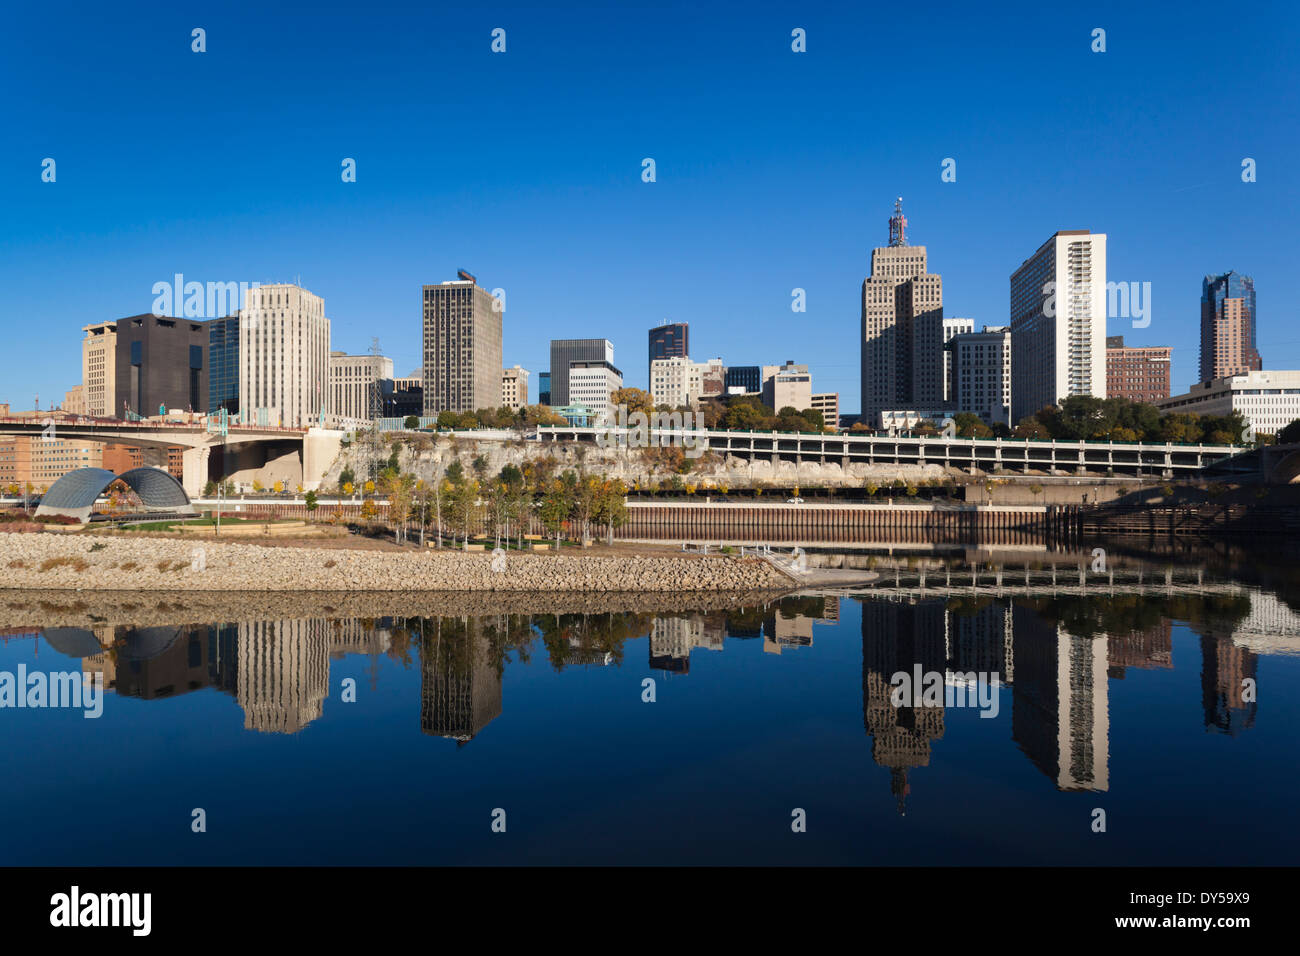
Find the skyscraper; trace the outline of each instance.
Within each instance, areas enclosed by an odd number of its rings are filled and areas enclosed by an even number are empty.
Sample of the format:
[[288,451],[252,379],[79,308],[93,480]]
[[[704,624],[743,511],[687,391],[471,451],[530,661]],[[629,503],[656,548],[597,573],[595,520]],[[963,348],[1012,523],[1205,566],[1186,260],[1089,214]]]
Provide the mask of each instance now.
[[914,408],[942,402],[943,380],[943,344],[945,340],[941,277],[927,271],[927,247],[907,245],[905,234],[907,223],[898,200],[889,223],[889,245],[872,250],[871,271],[862,286],[861,331],[861,368],[862,420],[873,421],[882,410]]
[[550,340],[550,385],[551,405],[560,407],[570,405],[569,370],[573,362],[603,362],[612,364],[614,360],[614,346],[608,339],[570,339],[566,340]]
[[689,332],[688,323],[672,323],[649,329],[648,363],[652,365],[657,360],[677,357],[684,358],[689,356]]
[[301,427],[318,424],[328,400],[330,321],[324,315],[323,299],[295,284],[270,284],[247,290],[244,309],[240,311],[239,398],[241,415],[254,423]]
[[223,409],[230,414],[237,414],[239,410],[240,334],[240,319],[237,311],[234,315],[211,320],[207,323],[209,338],[209,390],[207,411],[211,413]]
[[424,414],[433,417],[445,410],[460,412],[499,407],[501,397],[503,304],[486,289],[478,285],[474,276],[461,269],[457,279],[423,287],[423,342]]
[[1074,394],[1106,398],[1106,235],[1081,230],[1055,232],[1010,278],[1011,378],[1012,424]]
[[1203,279],[1201,306],[1201,325],[1199,379],[1203,382],[1252,371],[1262,371],[1262,359],[1257,349],[1254,278],[1230,271],[1220,275],[1208,275]]

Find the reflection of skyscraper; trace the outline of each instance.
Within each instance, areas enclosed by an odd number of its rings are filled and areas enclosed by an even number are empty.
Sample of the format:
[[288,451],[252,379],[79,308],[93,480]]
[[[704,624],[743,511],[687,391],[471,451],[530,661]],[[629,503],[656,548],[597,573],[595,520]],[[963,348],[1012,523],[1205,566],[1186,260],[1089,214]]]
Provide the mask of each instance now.
[[456,739],[462,744],[473,738],[502,711],[502,679],[490,659],[488,642],[477,619],[437,619],[434,633],[425,633],[421,646],[421,730],[426,734]]
[[950,609],[947,615],[947,632],[946,637],[948,666],[951,671],[983,673],[1004,683],[1011,683],[1014,677],[1013,622],[1010,606],[1000,601],[994,601],[972,610],[961,608]]
[[705,640],[705,619],[698,614],[685,617],[660,616],[655,618],[650,635],[649,652],[649,666],[654,669],[678,673],[689,673],[690,653],[693,648],[699,646],[717,650],[723,649],[720,641],[715,645]]
[[1013,737],[1025,753],[1061,790],[1106,790],[1108,786],[1108,722],[1107,643],[1104,636],[1090,637],[1071,635],[1060,625],[1046,620],[1036,609],[1017,604],[1013,607],[1015,672],[1012,725]]
[[1201,678],[1205,728],[1234,736],[1255,724],[1256,702],[1244,700],[1243,679],[1255,680],[1257,671],[1257,657],[1251,650],[1235,645],[1228,636],[1202,636],[1201,641],[1202,663]]
[[1160,623],[1144,630],[1108,636],[1108,677],[1123,680],[1128,666],[1142,669],[1159,668],[1172,668],[1171,621],[1163,618]]
[[329,670],[327,620],[285,620],[239,624],[236,655],[238,671],[236,697],[245,714],[245,728],[272,733],[295,733],[322,715],[323,701],[328,693]]
[[928,765],[932,741],[940,739],[944,732],[944,706],[897,706],[892,702],[890,678],[901,670],[910,673],[918,663],[923,672],[932,671],[943,673],[945,668],[944,627],[945,608],[942,602],[930,601],[914,604],[869,601],[862,605],[864,729],[873,738],[872,755],[876,763],[891,770],[891,788],[901,814],[910,788],[906,773],[913,767]]

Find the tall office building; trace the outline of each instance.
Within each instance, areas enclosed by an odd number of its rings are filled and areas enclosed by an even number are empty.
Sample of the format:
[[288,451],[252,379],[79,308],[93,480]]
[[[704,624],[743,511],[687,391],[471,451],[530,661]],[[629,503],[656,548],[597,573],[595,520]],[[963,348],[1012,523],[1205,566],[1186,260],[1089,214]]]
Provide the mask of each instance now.
[[207,411],[212,413],[223,409],[231,415],[239,413],[240,331],[240,318],[237,312],[230,316],[214,319],[207,323],[209,340],[208,360],[209,393]]
[[1106,340],[1107,350],[1107,396],[1124,398],[1134,402],[1153,404],[1170,397],[1172,346],[1125,347],[1123,336],[1108,336]]
[[478,285],[474,276],[460,269],[457,279],[423,287],[424,414],[433,417],[443,411],[473,411],[500,406],[504,307],[488,290]]
[[332,351],[330,355],[330,388],[328,408],[332,416],[355,421],[371,421],[374,417],[383,415],[384,395],[393,393],[391,385],[386,389],[381,384],[394,378],[394,366],[391,358],[376,354],[350,355],[340,351]]
[[649,330],[648,339],[648,361],[652,370],[654,361],[676,357],[683,358],[689,356],[689,332],[688,323],[670,323]]
[[1262,370],[1262,359],[1257,349],[1254,278],[1230,271],[1220,275],[1206,275],[1202,288],[1199,379],[1202,383],[1233,375]]
[[863,281],[861,317],[861,367],[862,419],[873,420],[884,410],[942,404],[944,340],[942,282],[940,276],[928,272],[926,247],[909,245],[906,240],[907,221],[901,212],[901,199],[896,202],[894,215],[889,219],[889,245],[872,250],[870,275]]
[[240,317],[240,411],[245,420],[296,428],[320,424],[329,396],[330,322],[325,316],[322,298],[294,284],[270,284],[248,290]]
[[572,362],[604,362],[612,364],[614,360],[614,346],[608,339],[568,339],[550,341],[550,405],[563,407],[570,404],[569,369]]
[[1016,422],[1071,395],[1106,397],[1106,236],[1084,230],[1058,231],[1013,273],[1010,279],[1012,422]]
[[127,412],[146,417],[159,414],[161,409],[206,412],[209,386],[207,370],[208,334],[206,323],[188,319],[144,314],[84,327],[83,370],[87,414],[121,418]]
[[82,383],[85,390],[86,414],[98,417],[116,417],[118,413],[116,398],[116,323],[108,322],[84,326]]
[[953,403],[958,411],[977,414],[988,426],[998,422],[1011,425],[1011,335],[1009,327],[985,327],[981,333],[969,332],[954,336],[948,347],[951,360],[954,383]]
[[539,404],[546,406],[552,405],[550,383],[551,377],[549,371],[539,372]]

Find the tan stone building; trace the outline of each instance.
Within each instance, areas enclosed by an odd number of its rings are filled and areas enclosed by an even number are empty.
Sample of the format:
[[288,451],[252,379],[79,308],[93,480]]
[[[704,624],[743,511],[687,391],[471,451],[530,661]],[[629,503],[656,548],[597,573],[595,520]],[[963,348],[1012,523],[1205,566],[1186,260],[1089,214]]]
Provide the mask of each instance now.
[[927,247],[908,245],[905,236],[907,221],[901,212],[901,199],[889,221],[890,245],[872,250],[870,275],[863,281],[861,305],[861,371],[862,421],[872,421],[884,410],[942,403],[944,384],[944,342],[950,331],[944,329],[942,282],[940,275],[928,273]]
[[503,305],[488,290],[478,285],[474,276],[460,270],[457,280],[423,286],[423,399],[425,416],[434,416],[446,410],[459,412],[498,407],[501,399]]
[[82,383],[85,395],[86,414],[99,417],[117,415],[116,386],[116,322],[108,322],[84,326]]
[[325,316],[323,298],[293,284],[270,284],[248,290],[240,318],[240,411],[246,422],[297,427],[321,424],[322,411],[329,404],[330,320]]
[[22,435],[0,436],[0,489],[14,484],[23,489],[29,483],[37,490],[44,490],[68,472],[78,468],[91,467],[102,467],[103,444],[76,438],[66,438],[58,436],[57,423],[52,435]]
[[517,410],[528,404],[529,371],[517,365],[511,368],[503,369],[502,374],[502,382],[501,405],[510,409]]

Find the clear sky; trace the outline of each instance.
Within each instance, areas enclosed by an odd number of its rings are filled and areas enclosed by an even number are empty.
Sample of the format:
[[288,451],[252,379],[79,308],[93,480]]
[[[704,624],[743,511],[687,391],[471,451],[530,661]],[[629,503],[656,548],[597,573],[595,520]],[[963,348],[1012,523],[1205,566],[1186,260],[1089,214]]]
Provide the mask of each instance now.
[[[454,278],[461,266],[506,295],[504,364],[543,371],[550,337],[610,337],[629,385],[646,386],[646,329],[669,320],[690,322],[693,359],[721,356],[728,364],[809,363],[815,391],[839,391],[844,412],[858,409],[859,295],[872,247],[885,244],[893,198],[903,196],[911,242],[927,245],[931,270],[943,275],[945,314],[1005,325],[1011,272],[1055,230],[1084,228],[1108,234],[1108,278],[1152,285],[1151,325],[1109,324],[1131,344],[1173,345],[1175,392],[1195,380],[1201,277],[1232,269],[1255,276],[1264,368],[1300,368],[1300,277],[1296,249],[1300,4],[1196,4],[553,3],[529,5],[326,3],[10,5],[0,37],[0,284],[0,401],[44,407],[80,381],[81,326],[151,310],[156,281],[294,281],[324,297],[335,349],[363,353],[376,335],[402,375],[420,364],[420,285]],[[1242,158],[1256,159],[1258,182],[1242,183]],[[807,290],[807,313],[790,311],[793,288]],[[806,29],[807,53],[791,52],[792,29]],[[491,52],[492,29],[506,30],[506,53]],[[941,162],[956,159],[957,182],[941,182]],[[191,52],[194,27],[206,29],[206,53]],[[357,182],[342,182],[341,162],[356,159]],[[1106,29],[1106,53],[1091,52],[1095,27]],[[655,159],[657,182],[642,182],[643,158]],[[40,181],[45,157],[56,160],[56,182]]]

